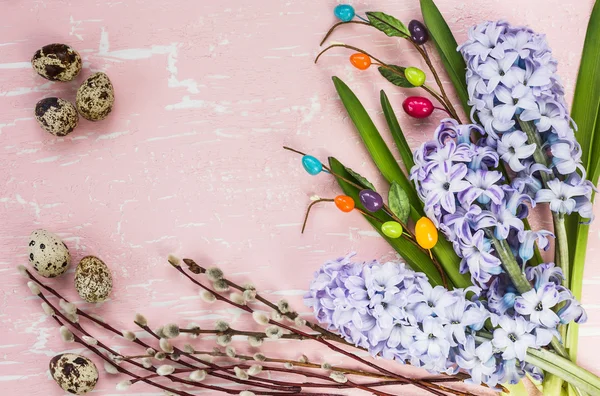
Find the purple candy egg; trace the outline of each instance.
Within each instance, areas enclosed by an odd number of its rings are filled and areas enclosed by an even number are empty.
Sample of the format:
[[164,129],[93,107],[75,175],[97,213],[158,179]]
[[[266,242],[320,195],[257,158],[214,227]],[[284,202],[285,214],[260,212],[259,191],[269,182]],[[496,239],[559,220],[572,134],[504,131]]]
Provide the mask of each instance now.
[[359,195],[360,201],[365,208],[370,212],[376,212],[382,208],[384,204],[383,199],[380,194],[372,190],[367,189],[360,191]]

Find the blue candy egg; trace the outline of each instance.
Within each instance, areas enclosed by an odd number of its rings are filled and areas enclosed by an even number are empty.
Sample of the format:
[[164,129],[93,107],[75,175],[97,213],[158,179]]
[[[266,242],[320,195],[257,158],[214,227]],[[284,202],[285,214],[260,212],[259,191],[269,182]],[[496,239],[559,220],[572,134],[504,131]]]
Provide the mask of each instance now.
[[307,173],[311,175],[316,175],[320,173],[323,169],[323,166],[321,162],[316,158],[310,155],[306,155],[302,157],[302,164]]
[[334,9],[334,15],[339,19],[344,22],[347,22],[353,19],[355,15],[355,11],[353,7],[351,5],[345,4],[339,4],[341,5],[337,5]]

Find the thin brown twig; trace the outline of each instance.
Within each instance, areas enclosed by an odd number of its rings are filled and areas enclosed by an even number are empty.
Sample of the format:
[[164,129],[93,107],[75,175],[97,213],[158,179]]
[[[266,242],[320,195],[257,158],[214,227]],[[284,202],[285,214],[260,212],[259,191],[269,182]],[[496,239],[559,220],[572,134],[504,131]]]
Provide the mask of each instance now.
[[361,21],[349,21],[343,22],[343,21],[335,24],[331,27],[322,40],[320,44],[321,47],[327,39],[333,32],[336,28],[342,25],[349,24],[354,24],[371,25],[370,23]]

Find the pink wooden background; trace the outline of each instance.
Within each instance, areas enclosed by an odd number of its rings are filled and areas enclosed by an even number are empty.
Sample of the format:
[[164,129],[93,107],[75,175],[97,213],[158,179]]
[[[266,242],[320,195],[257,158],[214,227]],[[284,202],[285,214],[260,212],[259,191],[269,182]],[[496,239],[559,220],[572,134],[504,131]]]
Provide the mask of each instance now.
[[[77,346],[63,344],[53,321],[42,314],[39,300],[31,296],[15,267],[27,262],[26,247],[30,231],[42,227],[58,233],[70,247],[75,263],[86,254],[98,255],[109,265],[115,281],[111,301],[97,306],[79,305],[125,328],[133,329],[133,312],[143,311],[155,326],[170,321],[208,323],[222,317],[239,323],[233,310],[202,304],[194,288],[182,280],[164,261],[169,252],[220,266],[235,279],[252,281],[275,300],[284,296],[298,303],[314,272],[323,261],[356,250],[360,259],[395,258],[393,250],[357,215],[348,215],[326,206],[315,209],[305,234],[300,234],[301,220],[310,195],[332,196],[339,192],[329,176],[311,177],[303,172],[298,157],[280,149],[285,143],[324,158],[331,154],[375,181],[379,180],[333,89],[330,77],[337,74],[355,89],[380,126],[384,126],[377,104],[379,89],[385,88],[397,108],[408,93],[392,87],[373,70],[360,72],[349,65],[347,50],[333,51],[317,65],[312,64],[322,36],[334,21],[332,11],[335,1],[264,0],[260,1],[47,1],[25,0],[0,2],[0,229],[0,387],[2,395],[62,395],[62,391],[50,380],[46,365],[53,355],[67,351],[82,352]],[[465,38],[468,27],[483,20],[503,18],[548,33],[570,101],[592,0],[437,0],[459,41]],[[77,130],[62,140],[41,131],[33,117],[34,106],[39,99],[52,95],[74,100],[77,84],[49,83],[33,73],[28,62],[36,49],[51,42],[64,42],[78,49],[85,61],[79,81],[99,69],[107,73],[115,85],[116,107],[107,120],[95,124],[82,119]],[[591,232],[583,300],[590,320],[581,330],[580,364],[598,372],[600,364],[600,290],[599,227],[596,221]],[[342,28],[331,39],[365,47],[382,58],[402,65],[422,65],[408,45],[362,26]],[[406,21],[419,17],[418,0],[352,1],[359,12],[381,9]],[[403,116],[401,121],[413,147],[430,136],[436,119],[418,123]],[[73,268],[64,276],[50,283],[78,302],[73,286]],[[103,373],[96,394],[121,394],[113,386],[118,381]],[[130,394],[157,394],[155,390],[139,384]],[[313,348],[309,357],[331,356],[324,351]],[[118,338],[106,337],[109,342],[123,344]]]

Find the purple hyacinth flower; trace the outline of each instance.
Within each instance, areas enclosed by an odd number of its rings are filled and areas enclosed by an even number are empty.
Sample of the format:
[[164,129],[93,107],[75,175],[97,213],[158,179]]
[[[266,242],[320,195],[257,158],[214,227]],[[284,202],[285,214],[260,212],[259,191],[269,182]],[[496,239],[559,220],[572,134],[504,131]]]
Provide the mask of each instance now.
[[450,349],[450,343],[446,338],[446,334],[441,322],[437,318],[431,317],[426,317],[422,323],[422,330],[417,330],[414,337],[414,342],[410,345],[409,349],[412,355],[419,357],[425,357],[425,359],[437,360],[444,357],[448,356]]
[[488,204],[490,200],[499,205],[504,197],[504,191],[496,183],[502,179],[502,173],[495,171],[480,170],[474,171],[470,170],[465,178],[471,185],[471,186],[459,194],[459,200],[463,206],[470,206],[475,200],[484,205]]
[[[471,236],[462,235],[458,240],[462,257],[460,268],[461,273],[469,272],[476,283],[484,287],[493,275],[499,275],[502,271],[501,262],[497,257],[493,255],[494,250],[491,247],[491,243],[484,235],[484,231],[480,230]],[[470,234],[470,230],[467,232]]]
[[[587,314],[586,312],[579,302],[575,299],[570,291],[564,290],[566,291],[561,292],[561,302],[564,302],[564,304],[557,312],[561,324],[567,324],[574,320],[575,323],[582,324],[587,321]],[[567,294],[563,297],[563,293]]]
[[525,133],[521,131],[513,131],[515,132],[505,133],[498,142],[498,153],[501,159],[508,163],[511,169],[516,172],[524,170],[525,166],[521,161],[532,156],[536,148],[535,144],[526,145],[527,137]]
[[534,243],[537,242],[539,248],[545,250],[549,249],[549,244],[548,237],[554,237],[554,234],[548,231],[544,230],[534,231],[526,230],[519,232],[518,237],[521,244],[519,248],[519,255],[523,260],[524,263],[531,259],[534,255]]
[[551,282],[557,285],[561,285],[563,278],[563,273],[561,268],[554,265],[554,263],[543,263],[536,266],[526,268],[525,273],[527,278],[530,282],[533,281],[535,289],[539,289],[542,285]]
[[590,191],[589,187],[581,185],[577,186],[570,185],[557,179],[549,180],[547,184],[548,189],[543,189],[538,191],[534,200],[539,203],[549,203],[551,211],[561,214],[570,214],[575,210],[576,204],[574,197],[579,196],[585,196]]
[[466,329],[472,326],[478,327],[484,323],[489,316],[489,312],[483,308],[472,302],[468,301],[463,298],[458,298],[453,304],[448,306],[440,313],[440,317],[447,321],[444,327],[447,333],[447,338],[453,347],[465,343],[467,338]]
[[514,64],[519,55],[515,52],[505,53],[503,57],[498,59],[488,58],[483,64],[479,65],[477,72],[483,79],[488,80],[487,87],[487,93],[490,93],[494,92],[500,83],[512,87],[518,82],[518,74],[523,71],[519,67]]
[[501,122],[504,123],[510,122],[516,114],[520,114],[523,110],[536,109],[538,108],[533,95],[529,90],[527,90],[520,92],[510,91],[508,88],[500,86],[496,90],[495,94],[497,99],[500,103],[493,108],[492,112],[493,116]]
[[517,177],[513,179],[511,185],[520,192],[534,197],[537,192],[543,187],[541,177],[535,174],[538,172],[551,173],[553,172],[543,164],[539,164],[532,162],[525,162],[525,169],[517,174]]
[[485,62],[489,56],[501,57],[502,53],[497,45],[500,34],[504,31],[504,26],[497,26],[497,22],[491,22],[485,25],[474,26],[468,31],[469,41],[463,45],[459,46],[459,50],[464,54],[466,58],[472,57]]
[[469,183],[463,179],[467,173],[468,169],[463,163],[451,165],[446,162],[433,169],[422,183],[422,187],[429,192],[425,204],[428,208],[439,203],[448,212],[453,214],[456,209],[455,194],[464,190],[469,187]]
[[457,144],[453,141],[447,141],[445,145],[427,156],[427,160],[430,161],[426,166],[426,170],[429,170],[434,167],[447,163],[451,165],[454,162],[469,162],[471,157],[470,145],[462,144]]
[[465,342],[461,344],[456,357],[456,361],[459,367],[468,371],[472,378],[464,382],[466,382],[478,385],[482,383],[487,383],[489,377],[493,375],[496,369],[496,360],[494,356],[492,342],[486,341],[477,346],[473,337],[468,335]]
[[517,363],[516,359],[509,359],[502,362],[497,371],[500,378],[500,383],[518,384],[525,375],[524,371]]
[[514,307],[517,312],[522,315],[529,315],[529,319],[532,323],[544,326],[548,328],[554,328],[559,323],[560,319],[552,309],[559,302],[559,293],[554,283],[546,283],[537,290],[533,289],[516,298]]
[[551,100],[546,101],[537,101],[537,105],[535,109],[526,109],[520,116],[521,120],[526,121],[534,121],[535,124],[539,132],[545,132],[554,127],[558,127],[562,130],[564,126],[565,116],[564,108],[557,103]]
[[522,317],[518,316],[513,319],[507,316],[502,316],[499,321],[500,327],[494,330],[492,342],[494,346],[502,351],[502,357],[507,360],[514,359],[524,360],[526,354],[527,348],[534,346],[536,341],[534,336],[531,333],[535,327],[532,323],[528,322]]
[[557,169],[560,174],[567,175],[575,172],[579,169],[585,172],[581,160],[582,153],[581,148],[577,142],[559,141],[551,145],[552,161],[552,165]]

